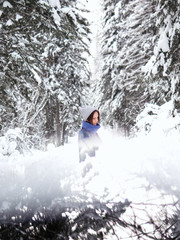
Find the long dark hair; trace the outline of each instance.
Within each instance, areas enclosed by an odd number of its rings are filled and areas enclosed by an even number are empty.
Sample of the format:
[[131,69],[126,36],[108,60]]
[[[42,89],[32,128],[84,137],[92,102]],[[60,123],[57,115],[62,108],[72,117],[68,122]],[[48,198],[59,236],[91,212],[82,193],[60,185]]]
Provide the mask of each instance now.
[[98,110],[94,110],[89,116],[86,121],[92,124],[92,121],[94,113],[97,112],[98,114],[98,123],[100,120],[100,115]]

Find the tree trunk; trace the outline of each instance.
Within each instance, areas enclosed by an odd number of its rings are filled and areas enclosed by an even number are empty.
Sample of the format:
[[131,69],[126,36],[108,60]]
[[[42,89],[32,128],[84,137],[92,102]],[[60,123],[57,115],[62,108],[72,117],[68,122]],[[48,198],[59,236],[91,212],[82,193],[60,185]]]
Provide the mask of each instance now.
[[67,123],[64,123],[63,126],[62,138],[63,146],[65,142],[66,144],[68,142],[68,138],[67,127]]
[[60,108],[58,99],[56,97],[56,145],[57,147],[61,145],[61,138],[60,123],[60,119],[59,112]]
[[55,111],[55,110],[53,106],[53,102],[51,98],[47,101],[45,109],[46,115],[46,119],[45,132],[46,144],[51,143],[49,142],[54,143],[55,141],[55,135],[54,137],[55,133],[54,125]]

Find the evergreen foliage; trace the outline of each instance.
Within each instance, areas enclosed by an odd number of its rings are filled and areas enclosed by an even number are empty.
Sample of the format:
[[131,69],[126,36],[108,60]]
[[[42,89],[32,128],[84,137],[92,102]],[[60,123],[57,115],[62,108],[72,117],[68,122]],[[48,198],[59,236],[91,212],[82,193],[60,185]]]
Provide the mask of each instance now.
[[178,83],[179,70],[177,57],[179,54],[179,24],[180,11],[178,1],[150,1],[119,1],[113,2],[109,0],[104,1],[104,25],[103,29],[104,35],[102,43],[102,50],[104,65],[102,73],[101,90],[103,94],[99,104],[103,113],[104,123],[112,125],[114,127],[122,127],[126,132],[130,132],[136,121],[136,118],[143,109],[145,103],[150,102],[160,105],[174,97],[173,91],[177,93],[175,99],[179,99],[178,88]]
[[0,6],[1,16],[1,64],[1,107],[2,117],[1,117],[3,132],[10,128],[21,127],[23,131],[25,140],[29,146],[41,147],[44,143],[44,139],[52,137],[54,142],[57,134],[57,145],[62,144],[67,138],[71,134],[76,130],[79,125],[79,121],[77,112],[78,108],[81,103],[84,89],[86,87],[89,76],[87,65],[88,45],[88,23],[86,19],[81,16],[79,11],[75,8],[76,2],[61,1],[61,5],[53,6],[47,1],[2,1]]

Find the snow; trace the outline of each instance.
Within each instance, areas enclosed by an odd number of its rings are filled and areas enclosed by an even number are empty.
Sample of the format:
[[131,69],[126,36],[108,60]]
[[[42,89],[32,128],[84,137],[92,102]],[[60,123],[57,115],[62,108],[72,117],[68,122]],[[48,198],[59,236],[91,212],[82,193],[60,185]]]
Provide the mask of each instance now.
[[[170,101],[160,107],[154,104],[146,104],[144,109],[136,120],[135,130],[136,136],[132,138],[126,138],[111,130],[102,127],[99,134],[103,141],[103,145],[97,153],[96,158],[90,158],[79,164],[78,151],[77,136],[71,138],[68,144],[57,148],[52,144],[47,145],[47,151],[42,151],[34,150],[30,153],[21,154],[23,138],[22,133],[20,129],[10,129],[4,136],[0,137],[0,179],[1,183],[0,188],[0,212],[10,208],[15,199],[19,199],[15,208],[27,210],[27,207],[22,204],[21,200],[27,199],[30,201],[34,199],[40,202],[45,199],[51,200],[48,203],[50,207],[57,204],[60,199],[78,198],[80,194],[86,196],[86,201],[91,202],[94,196],[103,201],[111,201],[116,202],[127,199],[131,200],[133,204],[148,203],[170,203],[174,201],[168,196],[162,199],[162,192],[155,187],[150,190],[147,190],[150,184],[147,177],[151,174],[158,177],[158,169],[162,169],[166,177],[170,182],[174,177],[177,182],[177,186],[171,185],[171,189],[178,189],[179,170],[179,164],[180,152],[179,147],[180,115],[176,112],[173,113],[173,101]],[[159,65],[163,66],[165,75],[172,60],[166,61],[165,54],[170,50],[170,41],[169,36],[173,35],[180,25],[178,22],[172,29],[170,15],[164,20],[165,26],[159,29],[159,37],[154,48],[154,54],[142,69],[145,72],[157,73]],[[58,25],[60,22],[59,11],[70,15],[76,24],[76,16],[70,8],[61,8],[59,1],[49,0],[53,13],[54,20]],[[91,1],[93,11],[90,16],[97,20],[94,24],[94,36],[97,35],[97,31],[101,18],[96,16],[97,10],[102,6],[94,7]],[[31,69],[37,82],[40,84],[42,80],[35,67]],[[97,47],[94,40],[91,48],[92,56],[96,57]],[[81,177],[84,167],[93,165],[85,177]],[[178,83],[178,76],[172,79],[172,91],[175,92],[175,84]],[[70,213],[63,213],[66,215],[70,214],[72,220],[79,214],[75,211]],[[117,43],[114,41],[110,50],[117,52]],[[119,17],[119,11],[121,3],[115,10],[115,17]],[[8,1],[4,1],[3,7],[12,7]],[[62,91],[58,97],[63,100],[65,95]],[[13,53],[12,55],[15,59],[19,58],[19,54]],[[149,43],[144,43],[144,49],[149,48]],[[12,20],[8,20],[7,25],[9,26],[13,24]],[[89,233],[96,234],[93,229],[88,229]],[[21,17],[17,13],[16,18],[17,22]],[[116,108],[117,102],[113,102],[112,107]],[[113,38],[109,38],[108,43],[113,42]],[[55,86],[55,82],[51,82],[52,86]],[[81,32],[85,31],[80,27]],[[124,75],[123,69],[121,72]]]
[[71,8],[67,7],[64,7],[60,10],[66,14],[68,14],[73,20],[76,26],[77,23],[77,21],[76,17]]
[[32,72],[35,78],[39,85],[40,85],[42,81],[40,76],[38,74],[33,68],[31,68],[31,72]]
[[[158,69],[157,71],[159,65],[164,67],[163,76],[167,75],[166,72],[171,62],[170,60],[166,62],[164,53],[166,53],[170,51],[170,45],[169,47],[170,41],[170,37],[172,34],[173,27],[171,21],[171,16],[169,15],[165,18],[164,23],[165,24],[164,26],[159,28],[159,37],[157,42],[154,47],[154,55],[152,55],[150,59],[145,66],[141,66],[143,67],[141,68],[143,72],[148,73],[152,72],[154,75],[158,73]],[[159,54],[159,61],[157,61],[158,57]],[[158,21],[157,22],[158,24]]]
[[161,49],[163,52],[168,52],[170,50],[169,47],[169,40],[167,36],[166,32],[164,32],[164,29],[161,29],[162,33],[161,33],[158,43],[156,48],[155,46],[154,52],[155,56],[156,54],[157,56]]
[[18,20],[23,18],[21,15],[17,14],[16,15],[16,21],[18,21]]
[[6,23],[7,26],[9,26],[13,25],[13,22],[10,20],[9,19]]
[[137,123],[135,127],[136,128],[140,130],[138,135],[147,135],[155,137],[156,140],[156,135],[164,137],[170,136],[177,137],[179,133],[178,130],[180,126],[180,118],[179,114],[175,113],[174,112],[175,117],[172,117],[173,113],[172,114],[173,108],[173,101],[171,100],[160,107],[154,104],[146,104],[144,109],[142,113],[138,116],[137,121]]
[[[180,150],[179,146],[180,138],[179,134],[180,126],[180,115],[175,111],[172,115],[173,105],[173,101],[170,101],[160,107],[153,104],[146,104],[142,113],[138,116],[136,126],[136,136],[132,138],[125,138],[119,133],[103,127],[99,130],[99,134],[103,142],[102,146],[97,153],[96,158],[88,158],[84,163],[79,163],[77,135],[71,138],[68,144],[57,148],[53,144],[49,144],[46,151],[34,150],[30,153],[21,154],[19,150],[19,143],[23,142],[23,135],[20,129],[10,129],[4,136],[0,137],[0,202],[0,212],[7,211],[14,204],[16,209],[20,209],[25,212],[28,208],[23,202],[32,201],[36,201],[36,205],[47,200],[48,208],[51,209],[60,203],[66,206],[70,203],[73,209],[73,198],[81,203],[83,200],[90,205],[94,198],[98,199],[103,202],[116,202],[128,200],[132,202],[133,208],[138,205],[138,209],[133,211],[138,211],[137,217],[148,220],[148,216],[145,214],[148,210],[152,215],[156,215],[159,210],[157,204],[172,204],[176,197],[169,194],[162,194],[163,191],[155,187],[149,188],[151,184],[151,178],[155,178],[154,182],[159,182],[160,170],[165,174],[166,178],[163,178],[162,188],[163,190],[163,183],[166,187],[168,180],[171,190],[178,188],[179,180],[179,168]],[[78,216],[78,212],[74,211],[70,213],[68,211],[63,213],[72,220]],[[131,219],[135,214],[130,207],[124,215],[124,218]],[[82,175],[83,169],[87,166],[93,166],[84,178]],[[89,233],[95,234],[94,229],[88,229]],[[171,214],[171,208],[167,212]],[[117,234],[121,230],[117,229]]]
[[3,4],[4,9],[6,7],[13,8],[13,7],[8,1],[4,1]]
[[17,59],[21,59],[21,56],[16,52],[12,52],[11,55],[14,59],[19,60]]
[[[16,148],[17,148],[17,145],[18,139],[22,141],[21,130],[18,128],[14,129],[9,129],[5,135],[5,136],[0,138],[0,159],[1,161],[6,160],[14,160],[14,158],[16,159],[19,154]],[[9,157],[10,156],[12,157]]]
[[53,13],[54,21],[57,25],[59,25],[61,20],[60,16],[58,14],[56,9],[53,9]]
[[[156,172],[156,164],[163,164],[167,167],[173,163],[177,163],[180,158],[180,154],[179,143],[180,139],[179,135],[180,117],[177,113],[174,118],[171,117],[172,101],[160,107],[153,105],[147,105],[141,116],[137,120],[137,127],[141,128],[141,131],[137,133],[137,137],[131,138],[125,138],[112,131],[102,128],[100,129],[99,134],[103,141],[103,145],[97,154],[96,159],[90,158],[83,163],[79,164],[77,136],[71,138],[67,145],[56,148],[53,144],[47,145],[47,151],[34,151],[30,154],[21,155],[16,148],[17,144],[17,139],[21,139],[22,135],[19,129],[9,130],[5,136],[0,138],[0,178],[1,184],[0,188],[2,201],[1,210],[7,208],[16,196],[30,199],[34,196],[39,196],[39,199],[52,197],[52,202],[55,201],[55,196],[68,198],[82,192],[87,191],[90,200],[93,195],[104,200],[114,199],[114,201],[122,200],[127,198],[136,202],[148,201],[149,197],[158,199],[160,194],[155,188],[150,193],[144,189],[149,185],[145,177],[137,177],[143,171],[147,170],[152,173]],[[92,164],[93,168],[88,173],[86,177],[82,177],[82,169],[88,164]],[[143,129],[148,125],[149,129]],[[147,114],[151,112],[151,115]]]
[[53,13],[54,21],[57,25],[61,25],[60,24],[61,19],[58,13],[58,10],[59,12],[61,8],[60,1],[58,0],[49,0],[49,3],[52,8]]
[[56,6],[59,10],[61,8],[60,1],[58,0],[49,0],[49,5],[50,3],[51,7],[55,8]]

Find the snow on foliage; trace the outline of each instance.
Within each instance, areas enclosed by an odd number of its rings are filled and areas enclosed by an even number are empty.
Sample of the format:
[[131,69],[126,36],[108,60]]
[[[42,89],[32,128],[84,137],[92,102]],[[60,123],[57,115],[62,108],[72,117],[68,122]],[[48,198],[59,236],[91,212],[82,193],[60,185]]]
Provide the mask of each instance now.
[[16,14],[16,21],[18,21],[18,20],[23,18],[24,17],[19,14]]
[[[9,7],[5,7],[7,0],[0,3],[1,19],[1,29],[2,33],[1,49],[5,53],[1,59],[2,70],[0,74],[3,78],[0,93],[2,97],[2,106],[3,112],[2,119],[2,130],[4,134],[10,128],[21,127],[23,132],[27,136],[23,139],[29,147],[36,147],[42,148],[41,144],[44,144],[51,139],[59,145],[67,141],[68,137],[79,127],[79,117],[77,113],[79,107],[84,100],[83,98],[88,85],[89,73],[87,57],[89,55],[88,50],[88,22],[81,14],[82,10],[76,11],[76,3],[71,1],[62,2],[56,1],[37,1],[34,8],[34,2],[12,1],[13,7],[10,12]],[[7,54],[10,58],[5,58]]]
[[[172,23],[173,20],[171,15],[167,15],[165,19],[164,20],[164,24],[163,26],[159,28],[159,38],[157,42],[154,47],[154,54],[146,65],[142,67],[142,70],[147,73],[148,71],[149,75],[151,71],[153,74],[157,74],[158,72],[158,68],[159,66],[163,66],[164,69],[163,74],[164,76],[167,75],[167,70],[171,63],[171,59],[170,58],[167,62],[165,59],[165,54],[170,51],[170,45],[172,48],[172,41],[176,32],[177,28],[178,27],[176,23]],[[161,25],[160,18],[158,23],[158,21],[157,20],[157,24]],[[159,55],[159,61],[157,61],[158,57]]]
[[7,1],[4,1],[2,6],[5,8],[7,7],[12,8],[14,7]]
[[22,137],[22,133],[20,129],[18,128],[14,129],[9,129],[4,136],[0,137],[0,160],[8,160],[11,159],[12,161],[14,157],[15,159],[22,153],[23,149],[24,146],[22,145],[21,147],[20,143],[21,145],[23,141]]
[[10,20],[9,19],[6,23],[7,26],[9,26],[13,25],[13,22]]
[[76,17],[71,8],[67,7],[64,7],[60,10],[63,12],[67,14],[73,19],[75,25],[76,23],[77,25],[77,21]]
[[48,0],[50,4],[52,7],[57,7],[60,11],[61,5],[59,0]]
[[153,104],[146,104],[144,110],[138,116],[136,120],[135,130],[136,134],[141,135],[141,134],[145,135],[150,134],[158,135],[158,134],[167,136],[176,133],[178,137],[180,126],[180,114],[173,110],[174,106],[173,105],[173,101],[170,101],[160,106]]
[[32,68],[30,69],[33,74],[34,74],[34,78],[35,78],[39,86],[41,84],[42,80],[36,71]]
[[[175,94],[171,90],[171,86],[179,73],[179,45],[179,18],[180,14],[179,1],[155,1],[151,2],[147,1],[118,1],[114,2],[107,0],[104,3],[102,27],[103,31],[102,47],[103,65],[101,79],[96,93],[103,93],[101,98],[97,100],[102,113],[104,124],[109,124],[115,127],[124,128],[126,133],[130,133],[133,126],[134,126],[136,117],[142,112],[146,103],[151,103],[160,106],[174,98],[178,103],[178,88],[177,84],[172,88],[176,87]],[[179,105],[177,102],[174,107],[178,109]]]

